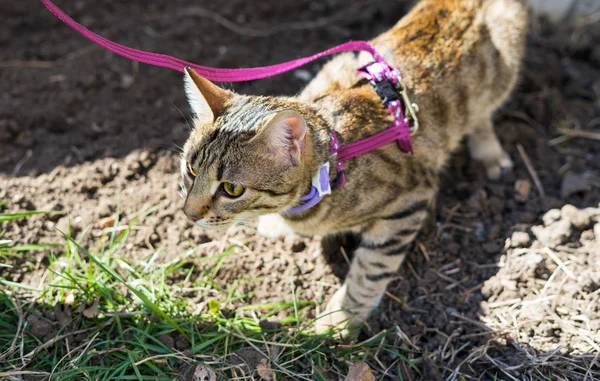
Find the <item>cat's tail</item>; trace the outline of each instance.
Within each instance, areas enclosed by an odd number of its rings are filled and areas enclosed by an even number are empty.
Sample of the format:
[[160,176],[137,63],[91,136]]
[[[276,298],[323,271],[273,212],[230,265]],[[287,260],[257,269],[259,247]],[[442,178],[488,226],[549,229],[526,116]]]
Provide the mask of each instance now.
[[528,0],[493,0],[485,3],[485,21],[488,27],[493,44],[500,53],[506,65],[514,70],[518,70],[521,62],[524,50],[528,19]]

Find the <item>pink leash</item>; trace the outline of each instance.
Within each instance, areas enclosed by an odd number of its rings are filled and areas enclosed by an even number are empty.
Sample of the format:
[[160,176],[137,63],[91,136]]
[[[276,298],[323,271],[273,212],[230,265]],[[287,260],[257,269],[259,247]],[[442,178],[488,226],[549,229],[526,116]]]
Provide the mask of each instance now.
[[91,31],[74,20],[58,7],[50,0],[40,0],[57,18],[94,43],[116,54],[132,60],[156,66],[164,67],[183,72],[186,67],[191,67],[200,75],[212,81],[225,82],[239,82],[260,79],[280,74],[292,70],[325,56],[346,51],[365,51],[370,53],[377,62],[384,62],[382,58],[371,44],[365,41],[354,41],[342,44],[311,56],[273,65],[262,67],[235,69],[219,68],[213,68],[199,65],[164,54],[154,53],[131,48],[111,41]]
[[284,212],[286,214],[301,212],[315,205],[334,188],[340,187],[344,182],[344,162],[378,148],[393,141],[397,141],[399,147],[402,151],[412,154],[411,127],[402,108],[402,102],[404,102],[415,124],[414,129],[418,128],[416,117],[401,82],[400,72],[387,63],[368,41],[354,41],[342,44],[311,56],[273,65],[262,67],[234,69],[205,67],[167,55],[143,51],[115,43],[89,30],[74,20],[59,8],[50,0],[40,0],[53,14],[70,27],[94,43],[116,54],[135,61],[183,72],[186,67],[191,67],[200,75],[210,80],[220,82],[239,82],[260,79],[277,75],[289,71],[326,56],[346,51],[364,51],[370,53],[376,61],[357,69],[360,75],[372,84],[389,110],[393,120],[392,127],[356,142],[340,145],[335,131],[331,131],[330,151],[337,156],[336,170],[337,176],[333,184],[329,184],[329,167],[323,165],[313,181],[313,186],[308,194],[301,199],[302,204]]

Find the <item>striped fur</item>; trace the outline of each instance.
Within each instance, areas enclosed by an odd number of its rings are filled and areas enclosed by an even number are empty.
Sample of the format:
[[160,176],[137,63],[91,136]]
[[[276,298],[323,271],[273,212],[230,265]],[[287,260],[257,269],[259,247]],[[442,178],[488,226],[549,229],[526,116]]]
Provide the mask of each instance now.
[[[270,234],[289,229],[308,235],[351,231],[363,235],[344,284],[332,298],[317,328],[322,329],[361,322],[378,303],[412,245],[437,189],[439,172],[466,135],[471,155],[485,164],[489,178],[496,178],[513,164],[502,149],[493,130],[491,115],[508,96],[516,81],[524,45],[527,13],[526,0],[423,0],[393,28],[371,41],[388,61],[402,71],[411,97],[420,107],[421,130],[413,137],[415,152],[412,157],[401,152],[393,143],[345,163],[346,184],[313,208],[260,225],[259,229]],[[343,54],[329,62],[300,95],[292,98],[247,96],[217,90],[202,80],[197,80],[196,84],[213,111],[212,120],[198,120],[184,150],[182,168],[187,194],[184,210],[189,218],[208,227],[219,227],[269,213],[278,213],[295,205],[310,186],[310,180],[322,163],[328,161],[333,169],[336,159],[329,154],[327,131],[335,128],[343,142],[352,142],[389,127],[389,113],[372,87],[356,75],[356,67],[368,60],[364,54]],[[295,141],[288,122],[280,125],[279,142],[274,142],[267,131],[271,122],[290,110],[306,123],[307,133],[303,141]],[[210,184],[219,184],[224,181],[240,184],[247,190],[237,199],[225,198]],[[289,150],[301,154],[298,161],[284,160]],[[205,105],[192,104],[194,109],[205,110]],[[188,175],[188,164],[197,177]],[[192,102],[201,102],[203,97],[195,96]],[[278,143],[279,149],[269,149]]]

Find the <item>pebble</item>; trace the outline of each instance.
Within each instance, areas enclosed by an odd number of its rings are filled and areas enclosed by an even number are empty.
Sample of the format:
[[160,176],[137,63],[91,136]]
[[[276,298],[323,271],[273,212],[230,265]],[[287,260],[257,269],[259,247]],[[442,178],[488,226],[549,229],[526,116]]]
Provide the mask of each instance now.
[[542,218],[543,221],[545,226],[548,226],[557,221],[561,218],[561,211],[558,209],[552,209],[547,212],[546,212]]
[[566,219],[570,221],[570,222],[575,228],[579,230],[583,230],[587,228],[590,224],[590,218],[588,214],[583,210],[578,209],[572,205],[566,204],[561,210],[561,216]]
[[582,232],[580,238],[580,242],[585,245],[586,244],[595,242],[595,235],[593,230],[587,230]]
[[511,237],[511,247],[515,248],[522,247],[527,247],[529,246],[531,242],[531,238],[528,233],[524,232],[514,232]]
[[566,219],[562,219],[553,223],[549,226],[533,226],[531,229],[536,237],[543,245],[553,248],[566,242],[571,235],[572,231],[571,223]]
[[531,182],[527,179],[518,179],[515,183],[514,187],[516,192],[515,197],[518,201],[522,202],[526,201],[529,197],[531,190]]

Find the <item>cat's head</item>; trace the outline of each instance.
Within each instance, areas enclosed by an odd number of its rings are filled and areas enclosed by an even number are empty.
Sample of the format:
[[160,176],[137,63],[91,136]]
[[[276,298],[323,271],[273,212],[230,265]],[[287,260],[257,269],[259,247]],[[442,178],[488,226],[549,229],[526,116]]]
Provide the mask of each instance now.
[[222,227],[264,214],[277,213],[292,207],[306,189],[306,173],[311,167],[311,138],[307,125],[306,117],[311,111],[292,99],[269,97],[240,95],[221,88],[201,77],[191,69],[187,69],[185,75],[185,89],[194,115],[193,130],[184,147],[181,162],[181,170],[186,192],[184,212],[189,219],[204,227]]

